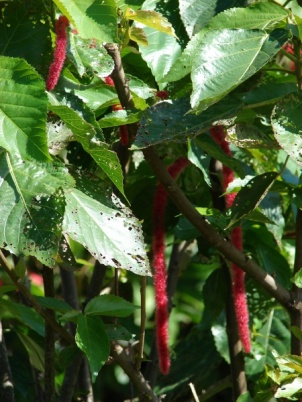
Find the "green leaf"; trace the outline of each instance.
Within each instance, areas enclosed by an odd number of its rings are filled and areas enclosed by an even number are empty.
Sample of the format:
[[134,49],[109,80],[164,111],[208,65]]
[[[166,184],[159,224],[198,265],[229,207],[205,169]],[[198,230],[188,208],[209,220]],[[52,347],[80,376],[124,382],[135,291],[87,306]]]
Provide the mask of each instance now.
[[120,126],[138,122],[141,118],[142,112],[135,112],[124,110],[120,110],[112,113],[109,113],[104,117],[98,121],[100,127],[102,128]]
[[114,0],[54,0],[54,2],[60,10],[70,21],[78,32],[79,36],[85,39],[90,39],[95,38],[102,42],[115,42],[117,39],[117,29],[116,8]]
[[184,141],[189,137],[194,137],[207,131],[214,122],[234,115],[243,104],[235,98],[227,98],[216,104],[211,107],[198,116],[194,114],[189,114],[190,109],[190,105],[187,98],[182,98],[171,101],[160,102],[146,110],[141,118],[137,134],[134,144],[135,148],[144,148],[151,145],[173,141]]
[[134,10],[130,8],[127,8],[125,15],[126,18],[141,23],[146,26],[153,28],[157,31],[159,31],[169,35],[176,36],[173,28],[169,21],[161,14],[155,11],[145,10]]
[[255,3],[248,7],[244,8],[230,8],[219,14],[213,18],[207,27],[207,29],[219,29],[223,28],[234,29],[257,29],[268,30],[281,21],[285,20],[289,14],[287,10],[277,4],[265,2]]
[[273,129],[276,140],[286,153],[292,157],[298,165],[302,166],[302,118],[300,105],[302,101],[302,95],[298,93],[287,97],[278,102],[274,108],[271,119]]
[[279,174],[275,172],[267,172],[252,179],[241,189],[237,195],[231,208],[231,221],[229,226],[235,223],[235,222],[254,210],[259,204],[265,196],[273,184]]
[[17,334],[20,340],[24,346],[28,353],[30,362],[33,367],[39,371],[43,373],[45,369],[44,349],[38,344],[29,336],[19,331],[16,331]]
[[210,31],[206,33],[200,46],[194,50],[191,76],[193,85],[193,91],[191,97],[191,104],[195,111],[199,113],[223,97],[237,86],[259,71],[280,49],[287,40],[287,31],[278,28],[269,34],[262,30],[227,29]]
[[277,357],[276,360],[279,366],[285,366],[291,369],[297,374],[302,374],[302,359],[300,356],[292,355],[282,355],[284,356]]
[[0,233],[0,246],[17,255],[32,255],[46,265],[51,267],[55,264],[62,227],[65,204],[64,196],[61,188],[67,189],[73,186],[74,182],[64,166],[58,163],[52,164],[41,164],[12,157],[3,151],[0,155],[0,176],[3,180],[0,184],[0,197],[1,201],[0,212],[0,225],[2,229]]
[[290,329],[292,333],[295,337],[301,341],[302,341],[302,331],[296,326],[291,326]]
[[67,303],[64,300],[52,298],[50,297],[40,297],[36,296],[35,298],[36,298],[40,305],[44,308],[49,309],[60,312],[60,313],[64,313],[72,310],[72,307]]
[[86,315],[99,315],[119,317],[126,317],[134,312],[139,307],[135,306],[122,298],[114,295],[99,295],[90,300],[86,307],[84,311]]
[[210,170],[210,166],[211,158],[208,154],[205,153],[201,146],[198,145],[196,141],[192,140],[188,142],[188,158],[190,161],[192,163],[198,168],[202,171],[205,181],[209,187],[212,187],[211,179],[209,174]]
[[276,393],[274,394],[275,398],[287,398],[292,396],[298,392],[301,392],[302,388],[302,378],[297,378],[295,378],[289,382],[287,382],[281,385],[278,389]]
[[103,194],[100,189],[95,188],[88,189],[86,186],[87,195],[81,191],[75,189],[66,193],[66,206],[64,224],[64,230],[68,233],[70,237],[82,244],[100,263],[118,268],[122,268],[127,269],[139,275],[150,275],[149,264],[147,257],[140,223],[133,215],[130,210],[123,206],[114,195],[111,200]]
[[102,45],[102,42],[95,39],[85,39],[81,38],[78,34],[74,34],[71,30],[69,33],[69,39],[67,51],[69,58],[75,65],[80,76],[82,76],[86,73],[94,73],[97,77],[102,78],[110,75],[114,67],[113,59],[109,56],[107,52]]
[[25,2],[21,0],[15,0],[6,3],[2,3],[2,7],[0,19],[0,32],[2,33],[0,37],[0,54],[6,56],[24,58],[27,62],[33,66],[39,71],[45,71],[45,66],[48,62],[47,58],[51,48],[49,21],[45,12],[45,8],[43,2],[38,2],[34,0],[29,0]]
[[47,147],[47,142],[45,126],[46,124],[47,102],[47,96],[45,90],[45,83],[33,68],[22,59],[16,59],[0,56],[0,63],[0,146],[4,148],[9,152],[13,154],[18,154],[26,160],[33,159],[42,162],[46,162],[51,160]]
[[6,312],[7,311],[11,313],[13,317],[22,323],[30,327],[37,333],[43,337],[45,333],[44,321],[41,317],[36,311],[29,307],[21,304],[12,302],[4,299],[0,299],[0,307],[4,308]]
[[188,34],[190,38],[195,34],[199,32],[211,19],[216,13],[217,1],[215,0],[198,0],[193,2],[190,0],[179,0],[179,7],[180,15],[185,27]]
[[102,321],[99,317],[95,317],[80,315],[78,319],[76,334],[75,339],[77,346],[84,352],[87,357],[92,377],[92,381],[94,384],[99,371],[106,361],[109,355],[110,349],[110,344],[104,325]]
[[220,316],[212,326],[211,329],[212,334],[214,338],[215,345],[217,350],[220,354],[225,360],[226,362],[230,364],[230,358],[228,346],[228,339],[226,329],[226,324],[225,319],[223,320]]
[[50,106],[50,109],[60,117],[72,131],[76,140],[81,143],[86,152],[88,152],[122,194],[124,195],[123,180],[123,173],[116,153],[108,149],[108,145],[100,140],[93,126],[84,120],[79,114],[69,107],[62,105],[64,106]]
[[210,136],[206,135],[202,135],[194,140],[196,144],[200,147],[209,155],[213,158],[218,160],[222,162],[226,166],[233,170],[238,174],[240,178],[244,178],[245,176],[243,164],[239,161],[231,157],[227,156],[221,148],[216,143]]
[[110,324],[105,324],[106,331],[110,340],[113,341],[123,340],[127,341],[131,341],[133,338],[133,336],[127,329],[120,325]]
[[237,402],[253,402],[252,398],[249,392],[248,391],[238,397],[236,401]]

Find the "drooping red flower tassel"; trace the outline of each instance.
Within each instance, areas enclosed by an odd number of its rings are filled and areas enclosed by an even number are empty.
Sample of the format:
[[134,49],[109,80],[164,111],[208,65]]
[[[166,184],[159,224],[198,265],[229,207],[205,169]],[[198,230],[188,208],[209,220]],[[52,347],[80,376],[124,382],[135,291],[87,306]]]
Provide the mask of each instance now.
[[[123,125],[119,127],[119,131],[120,141],[122,145],[126,147],[127,146],[129,145],[129,133],[126,125]],[[109,76],[108,76],[106,77],[105,78],[105,82],[106,84],[111,86],[115,86],[114,83],[113,79]],[[117,104],[112,106],[112,110],[114,111],[123,110],[123,107],[119,104]]]
[[[246,295],[244,282],[245,272],[239,267],[233,263],[231,264],[232,276],[232,289],[234,302],[234,306],[238,327],[239,336],[246,353],[250,353],[251,347],[249,325],[249,319]],[[229,145],[225,138],[226,134],[223,126],[214,126],[209,130],[212,136],[227,156],[231,156]],[[224,193],[227,190],[228,186],[234,179],[234,172],[228,167],[223,165],[223,175],[222,184]],[[240,250],[242,250],[242,229],[239,225],[238,227],[233,228],[231,235],[232,244]],[[226,207],[230,208],[232,205],[236,196],[236,193],[225,194]]]
[[[155,193],[153,207],[153,243],[152,247],[153,251],[154,280],[156,307],[156,341],[158,353],[160,370],[164,374],[168,374],[170,367],[170,360],[168,344],[168,317],[169,319],[167,289],[166,278],[167,280],[165,257],[165,213],[168,197],[167,193],[162,184],[159,184]],[[189,163],[186,158],[179,158],[167,169],[172,178],[176,178]]]
[[55,28],[56,36],[56,40],[54,54],[54,58],[52,63],[50,66],[48,76],[46,83],[46,89],[49,91],[53,90],[57,84],[59,78],[63,67],[66,55],[67,41],[67,34],[66,29],[69,25],[69,21],[66,17],[62,15],[56,22]]

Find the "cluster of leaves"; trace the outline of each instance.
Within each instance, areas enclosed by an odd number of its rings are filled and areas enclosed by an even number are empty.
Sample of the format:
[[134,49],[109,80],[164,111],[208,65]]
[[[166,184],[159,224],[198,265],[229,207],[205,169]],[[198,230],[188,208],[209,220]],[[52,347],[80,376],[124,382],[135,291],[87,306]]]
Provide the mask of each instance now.
[[[135,290],[136,280],[132,275],[151,276],[147,251],[152,230],[150,202],[156,182],[146,162],[141,160],[141,150],[154,144],[169,163],[177,156],[187,156],[191,163],[181,180],[181,186],[199,210],[218,231],[226,231],[238,221],[242,221],[245,238],[245,249],[253,255],[262,267],[285,287],[290,288],[291,268],[294,243],[284,235],[292,231],[296,210],[302,206],[300,177],[301,155],[301,72],[300,56],[302,11],[296,2],[228,0],[179,0],[177,7],[173,1],[74,0],[32,1],[14,0],[3,4],[0,17],[0,120],[0,248],[20,258],[14,269],[20,276],[20,263],[28,264],[32,257],[47,267],[67,266],[74,270],[79,267],[74,258],[83,255],[109,267],[125,269],[124,278]],[[167,393],[171,401],[184,400],[184,382],[195,381],[200,391],[225,377],[229,360],[225,327],[225,279],[215,251],[184,217],[175,218],[173,207],[167,219],[170,238],[195,244],[194,255],[182,276],[175,298],[176,307],[173,312],[172,340],[183,339],[175,348],[176,359],[169,376],[158,384],[158,393]],[[273,348],[278,352],[279,369],[268,369],[267,376],[280,386],[264,395],[267,382],[263,380],[258,390],[265,401],[272,397],[293,397],[300,392],[299,364],[293,357],[283,357],[289,350],[288,317],[263,290],[248,282],[253,338],[253,350],[246,360],[246,371],[252,383],[264,369],[266,363],[274,364],[275,360],[270,353]],[[116,296],[98,296],[88,303],[82,313],[55,299],[39,298],[41,306],[55,311],[62,322],[71,321],[77,324],[76,345],[88,356],[93,381],[108,357],[110,341],[120,340],[131,341],[131,336],[125,328],[104,324],[98,316],[124,317],[135,311],[135,306]],[[43,371],[42,350],[35,338],[45,336],[42,321],[30,308],[10,300],[6,294],[0,301],[2,314],[9,321],[14,316],[36,332],[30,336],[18,327],[16,332],[29,354],[33,368]],[[45,92],[45,81],[52,54],[52,33],[55,17],[62,14],[69,18],[67,59],[57,86],[53,92]],[[228,191],[240,191],[227,216],[212,207],[210,166],[213,158],[234,170],[238,177]],[[103,43],[118,43],[134,105],[133,110],[111,111],[111,106],[120,103],[115,88],[106,84],[104,78],[112,73],[114,63],[104,47]],[[139,123],[135,140],[131,147],[132,156],[126,179],[118,155],[117,126]],[[234,150],[234,158],[227,157],[207,133],[213,124],[225,124]],[[169,90],[170,100],[159,102],[155,95],[158,89]],[[187,335],[181,331],[181,321],[195,324]],[[281,388],[290,377],[294,385],[289,394]],[[289,42],[298,49],[294,55],[283,48]],[[296,71],[288,70],[286,58],[295,61]],[[302,278],[299,271],[292,280],[299,286]],[[12,291],[16,287],[4,286],[2,294]],[[152,319],[153,307],[151,301],[147,316]]]

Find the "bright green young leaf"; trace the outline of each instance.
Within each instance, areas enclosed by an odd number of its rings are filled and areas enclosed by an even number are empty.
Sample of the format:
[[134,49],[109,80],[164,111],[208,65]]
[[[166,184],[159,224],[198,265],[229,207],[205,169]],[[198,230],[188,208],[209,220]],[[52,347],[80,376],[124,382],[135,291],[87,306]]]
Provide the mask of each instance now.
[[55,4],[60,10],[70,21],[81,37],[85,39],[90,39],[95,38],[102,42],[115,42],[117,38],[117,27],[116,8],[114,0],[54,0]]
[[155,11],[143,10],[134,10],[128,7],[125,13],[125,17],[130,20],[133,20],[151,28],[169,35],[175,36],[174,30],[172,26],[166,18],[161,14]]
[[92,377],[92,382],[95,382],[97,376],[101,368],[105,363],[109,355],[110,349],[110,344],[109,339],[107,335],[106,330],[102,321],[99,317],[95,317],[80,315],[78,318],[76,334],[75,339],[77,345],[85,354],[88,360],[89,365]]
[[66,207],[64,225],[64,230],[75,240],[82,244],[100,263],[118,268],[123,268],[131,271],[139,275],[150,275],[149,266],[143,239],[140,223],[127,208],[120,203],[117,198],[113,196],[112,200],[105,196],[101,187],[98,192],[96,184],[94,189],[86,190],[87,194],[75,189],[66,193]]
[[302,359],[300,356],[292,355],[282,355],[284,356],[277,357],[276,360],[278,364],[279,365],[285,366],[297,373],[301,375],[302,373]]
[[287,31],[278,28],[269,34],[261,30],[223,29],[210,31],[203,37],[202,45],[194,50],[191,76],[193,85],[193,91],[191,97],[191,104],[197,113],[199,113],[223,97],[237,86],[249,78],[262,68],[280,49],[287,40]]
[[138,44],[144,46],[148,46],[148,41],[145,33],[143,29],[138,27],[131,26],[130,28],[129,26],[129,38]]
[[233,205],[231,209],[231,220],[230,225],[231,225],[246,215],[254,210],[259,204],[265,196],[273,184],[279,174],[275,172],[267,172],[252,179],[240,190],[235,199]]
[[0,246],[17,255],[32,255],[48,266],[53,266],[56,260],[61,233],[65,201],[61,188],[67,189],[73,187],[74,183],[66,168],[59,164],[43,164],[22,160],[11,156],[3,151],[0,155],[0,176],[3,180],[0,184],[0,197],[1,201],[0,212],[0,225],[2,229],[0,233]]
[[126,317],[135,311],[139,307],[135,306],[122,298],[114,295],[99,295],[90,300],[85,309],[84,313],[87,315],[101,315],[119,317]]
[[43,373],[45,370],[45,353],[43,348],[29,336],[24,333],[20,331],[16,331],[17,335],[27,351],[31,365],[36,369]]
[[4,148],[9,152],[15,154],[19,154],[24,160],[34,159],[41,162],[46,162],[51,160],[47,147],[47,142],[45,126],[46,125],[47,99],[44,82],[34,69],[22,59],[17,59],[0,56],[0,146]]
[[302,267],[298,270],[298,273],[297,271],[292,279],[291,277],[291,280],[297,287],[302,288]]
[[38,2],[35,0],[28,0],[27,2],[17,1],[10,1],[6,3],[2,3],[2,10],[0,18],[0,48],[0,54],[6,56],[23,58],[40,72],[44,70],[48,62],[47,56],[51,49],[51,43],[49,23],[43,2]]
[[298,93],[299,94],[291,95],[278,102],[273,111],[271,120],[272,122],[272,126],[276,140],[286,153],[294,159],[298,165],[302,166],[302,120],[301,107],[302,95]]
[[108,149],[108,145],[99,139],[93,126],[87,122],[72,109],[66,106],[50,106],[51,110],[55,113],[60,116],[60,117],[72,131],[76,140],[81,143],[86,152],[88,152],[122,194],[124,194],[123,183],[123,173],[116,153]]
[[96,40],[95,38],[89,39],[85,39],[81,38],[78,34],[74,34],[71,30],[69,33],[69,39],[67,51],[69,58],[75,65],[80,76],[83,76],[85,73],[90,72],[101,78],[108,76],[112,71],[114,66],[113,59],[109,56],[107,52],[103,46],[101,41]]

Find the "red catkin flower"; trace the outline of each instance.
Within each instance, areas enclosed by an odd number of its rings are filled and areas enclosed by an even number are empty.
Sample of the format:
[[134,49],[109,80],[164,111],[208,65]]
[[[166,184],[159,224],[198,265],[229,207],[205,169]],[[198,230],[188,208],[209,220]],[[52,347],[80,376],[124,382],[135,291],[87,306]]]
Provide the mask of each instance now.
[[69,20],[64,16],[60,16],[56,23],[55,27],[56,37],[56,41],[54,53],[54,58],[52,63],[50,66],[48,76],[46,83],[46,89],[49,91],[53,90],[57,84],[60,75],[63,67],[66,55],[67,40],[67,36],[66,29],[69,25]]
[[[126,125],[123,125],[119,127],[119,131],[120,141],[122,145],[126,147],[127,146],[129,145],[129,133]],[[109,76],[108,76],[104,79],[106,84],[111,86],[115,86],[114,83],[113,79]],[[117,104],[112,106],[112,110],[114,111],[123,110],[122,106],[119,104]]]
[[[168,343],[168,320],[169,316],[168,307],[168,299],[166,285],[166,278],[167,280],[165,257],[165,213],[168,197],[167,193],[161,183],[157,187],[154,198],[153,209],[153,242],[152,246],[153,252],[154,280],[156,308],[156,341],[158,353],[160,371],[164,374],[168,374],[170,367],[170,361]],[[179,158],[167,169],[172,178],[176,178],[189,163],[186,158]]]
[[[231,266],[232,274],[232,289],[234,302],[234,306],[238,328],[239,336],[246,353],[250,353],[251,348],[249,326],[249,319],[246,295],[244,282],[245,272],[233,262]],[[226,134],[223,126],[213,126],[210,130],[211,135],[227,156],[231,156],[229,145],[225,138]],[[232,230],[231,237],[232,244],[240,250],[242,250],[242,229],[239,225]],[[224,193],[227,190],[228,186],[234,179],[234,174],[232,170],[226,166],[223,165],[223,175],[222,184]],[[230,208],[232,205],[236,196],[236,193],[225,194],[226,207]]]
[[165,100],[169,98],[169,94],[168,91],[164,90],[160,90],[162,91],[157,91],[156,96],[162,100]]

